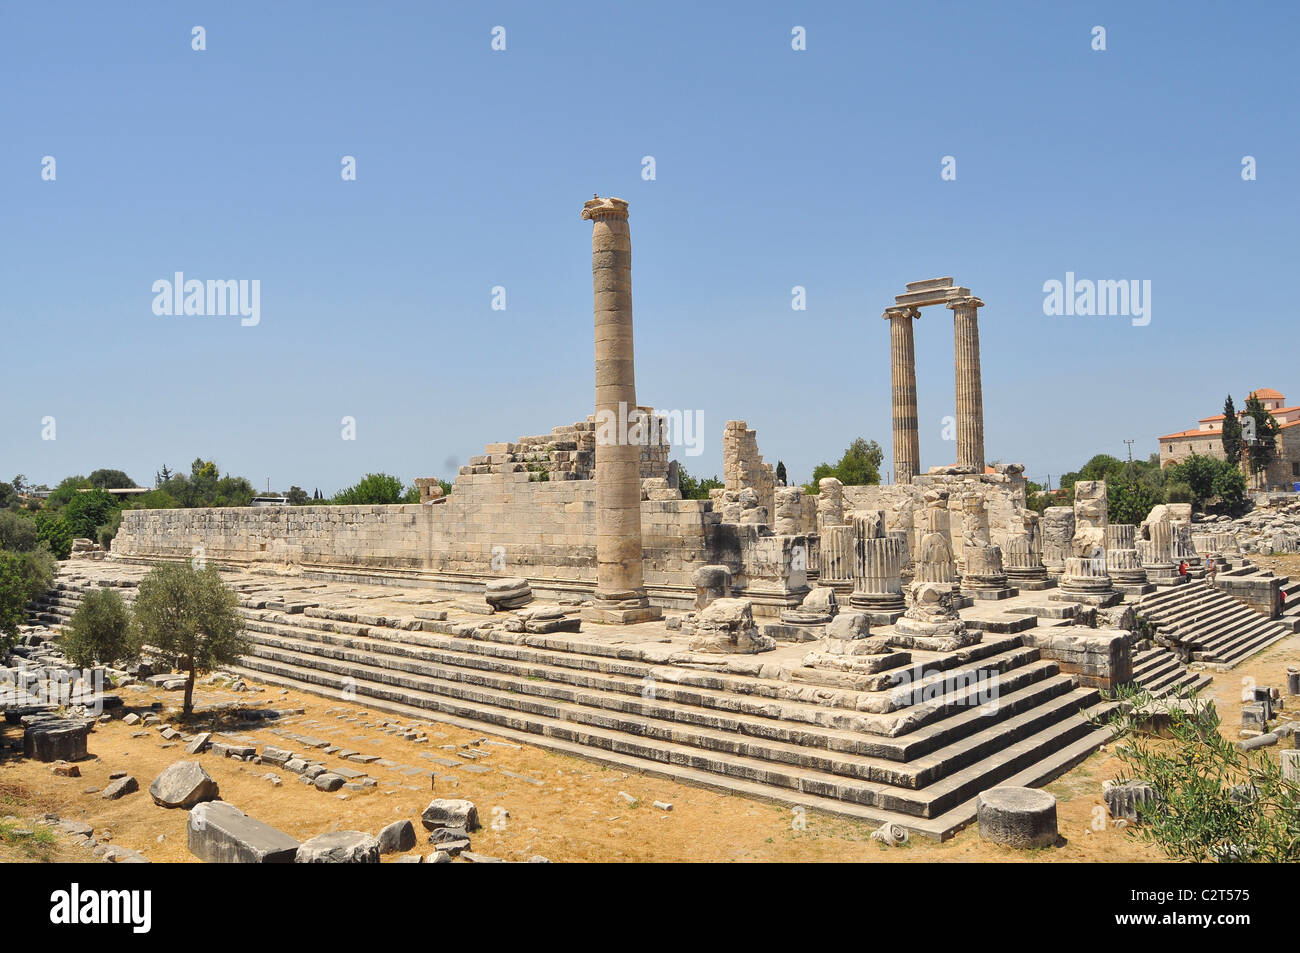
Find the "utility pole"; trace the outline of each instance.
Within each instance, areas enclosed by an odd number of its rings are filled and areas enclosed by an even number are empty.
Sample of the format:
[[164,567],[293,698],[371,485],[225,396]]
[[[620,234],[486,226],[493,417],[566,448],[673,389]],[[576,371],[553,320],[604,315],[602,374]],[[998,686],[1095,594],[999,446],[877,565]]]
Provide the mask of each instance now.
[[1135,441],[1132,439],[1125,439],[1123,442],[1127,445],[1128,453],[1128,463],[1131,468],[1133,462],[1132,455],[1132,445]]

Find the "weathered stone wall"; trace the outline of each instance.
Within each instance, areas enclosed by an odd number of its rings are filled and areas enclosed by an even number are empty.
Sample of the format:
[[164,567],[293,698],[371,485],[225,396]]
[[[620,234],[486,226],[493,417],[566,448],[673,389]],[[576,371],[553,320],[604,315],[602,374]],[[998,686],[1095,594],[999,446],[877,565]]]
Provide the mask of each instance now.
[[[198,554],[217,563],[332,576],[356,576],[435,583],[456,588],[477,589],[487,577],[524,576],[541,589],[590,593],[596,582],[596,481],[576,479],[536,482],[528,471],[462,473],[446,501],[425,505],[264,507],[126,511],[112,549],[114,557],[137,559],[189,559]],[[756,600],[755,613],[774,614],[803,589],[810,542],[802,536],[773,537],[764,525],[724,525],[708,500],[667,499],[641,501],[645,583],[655,603],[673,606],[695,597],[690,575],[702,565],[730,565],[738,592]]]
[[[116,556],[190,558],[200,546],[203,557],[220,562],[322,570],[489,576],[520,575],[570,584],[595,582],[595,481],[587,480],[535,482],[524,472],[461,475],[446,502],[430,505],[268,507],[126,511],[112,550]],[[647,584],[689,587],[689,572],[709,562],[705,529],[715,518],[705,501],[673,500],[642,503],[642,514]]]
[[734,493],[750,488],[757,494],[759,507],[765,508],[770,520],[774,511],[775,470],[772,464],[764,462],[757,445],[756,431],[749,429],[744,421],[733,420],[726,423],[723,436],[723,474],[725,490]]
[[[526,471],[534,482],[594,479],[596,429],[595,414],[585,420],[554,428],[549,434],[518,437],[516,441],[487,444],[483,454],[474,456],[459,470],[458,483],[463,476]],[[640,478],[667,479],[668,473],[671,435],[667,418],[648,407],[637,407],[628,412],[628,428],[641,427],[640,454]]]

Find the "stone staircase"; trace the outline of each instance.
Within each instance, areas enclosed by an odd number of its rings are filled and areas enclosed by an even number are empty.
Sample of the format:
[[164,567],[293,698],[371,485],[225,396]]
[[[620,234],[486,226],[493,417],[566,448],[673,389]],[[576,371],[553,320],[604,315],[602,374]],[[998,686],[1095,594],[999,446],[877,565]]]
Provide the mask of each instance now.
[[1282,585],[1281,590],[1285,597],[1284,607],[1280,622],[1292,632],[1300,632],[1300,581],[1284,581]]
[[[246,596],[240,598],[252,649],[236,671],[265,683],[313,692],[407,717],[421,717],[491,731],[498,736],[677,780],[880,823],[895,822],[918,834],[944,839],[974,819],[978,794],[997,785],[1035,786],[1049,782],[1092,753],[1111,736],[1088,719],[1112,708],[1095,689],[1084,688],[1016,634],[987,635],[980,644],[945,655],[918,652],[892,672],[884,691],[845,689],[842,674],[798,667],[777,678],[763,656],[727,656],[707,665],[657,642],[603,642],[582,632],[527,635],[467,623],[407,618],[367,618],[308,605],[287,612]],[[89,582],[65,579],[35,608],[39,619],[55,626],[67,620]],[[1153,663],[1148,671],[1168,685],[1168,671]],[[989,695],[970,698],[977,685]]]
[[1177,642],[1190,652],[1191,659],[1230,668],[1290,634],[1290,626],[1266,618],[1243,603],[1202,581],[1194,581],[1188,585],[1161,589],[1144,597],[1138,605],[1138,612],[1152,622],[1160,635]]
[[1183,663],[1178,654],[1164,647],[1158,646],[1149,649],[1135,652],[1133,659],[1133,675],[1135,685],[1157,698],[1183,690],[1190,692],[1198,692],[1213,680],[1212,675],[1202,672],[1193,672]]

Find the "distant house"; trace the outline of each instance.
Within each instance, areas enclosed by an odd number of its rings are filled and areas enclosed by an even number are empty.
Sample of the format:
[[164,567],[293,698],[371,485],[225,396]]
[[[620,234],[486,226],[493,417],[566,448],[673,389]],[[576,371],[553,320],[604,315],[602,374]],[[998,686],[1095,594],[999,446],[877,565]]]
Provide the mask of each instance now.
[[[1254,489],[1289,490],[1300,480],[1300,430],[1295,429],[1300,423],[1300,405],[1287,406],[1285,396],[1273,388],[1263,388],[1252,392],[1248,397],[1258,398],[1262,406],[1271,413],[1280,426],[1277,451],[1274,461],[1255,483]],[[1185,460],[1193,453],[1222,460],[1226,458],[1222,443],[1222,429],[1224,416],[1222,413],[1200,419],[1196,428],[1159,436],[1160,460],[1162,467]],[[1237,411],[1239,419],[1246,415],[1243,408]]]

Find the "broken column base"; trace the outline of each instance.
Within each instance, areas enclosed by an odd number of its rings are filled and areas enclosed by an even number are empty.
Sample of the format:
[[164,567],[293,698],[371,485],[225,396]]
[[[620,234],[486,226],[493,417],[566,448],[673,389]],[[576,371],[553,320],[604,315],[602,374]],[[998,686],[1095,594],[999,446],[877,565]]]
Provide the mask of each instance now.
[[1019,576],[1013,571],[1008,571],[1008,582],[1015,591],[1039,591],[1056,587],[1059,581],[1052,578],[1044,571],[1040,574],[1035,574],[1027,576]]
[[[1020,590],[1014,587],[988,588],[971,588],[963,587],[960,591],[962,595],[973,600],[985,601],[990,600],[994,601],[1007,599],[1018,595]],[[1049,585],[1042,588],[1050,588]]]
[[1047,598],[1052,601],[1071,602],[1101,608],[1107,608],[1118,604],[1123,601],[1123,594],[1113,589],[1106,592],[1072,592],[1066,589],[1058,589],[1058,591],[1050,594]]
[[896,648],[942,652],[951,652],[981,642],[984,634],[979,630],[968,627],[959,620],[940,622],[928,622],[904,618],[895,625],[892,633],[887,636],[889,645]]
[[849,602],[852,607],[866,615],[871,625],[892,625],[904,615],[905,605],[902,594],[887,593],[883,594],[855,592],[850,594]]

